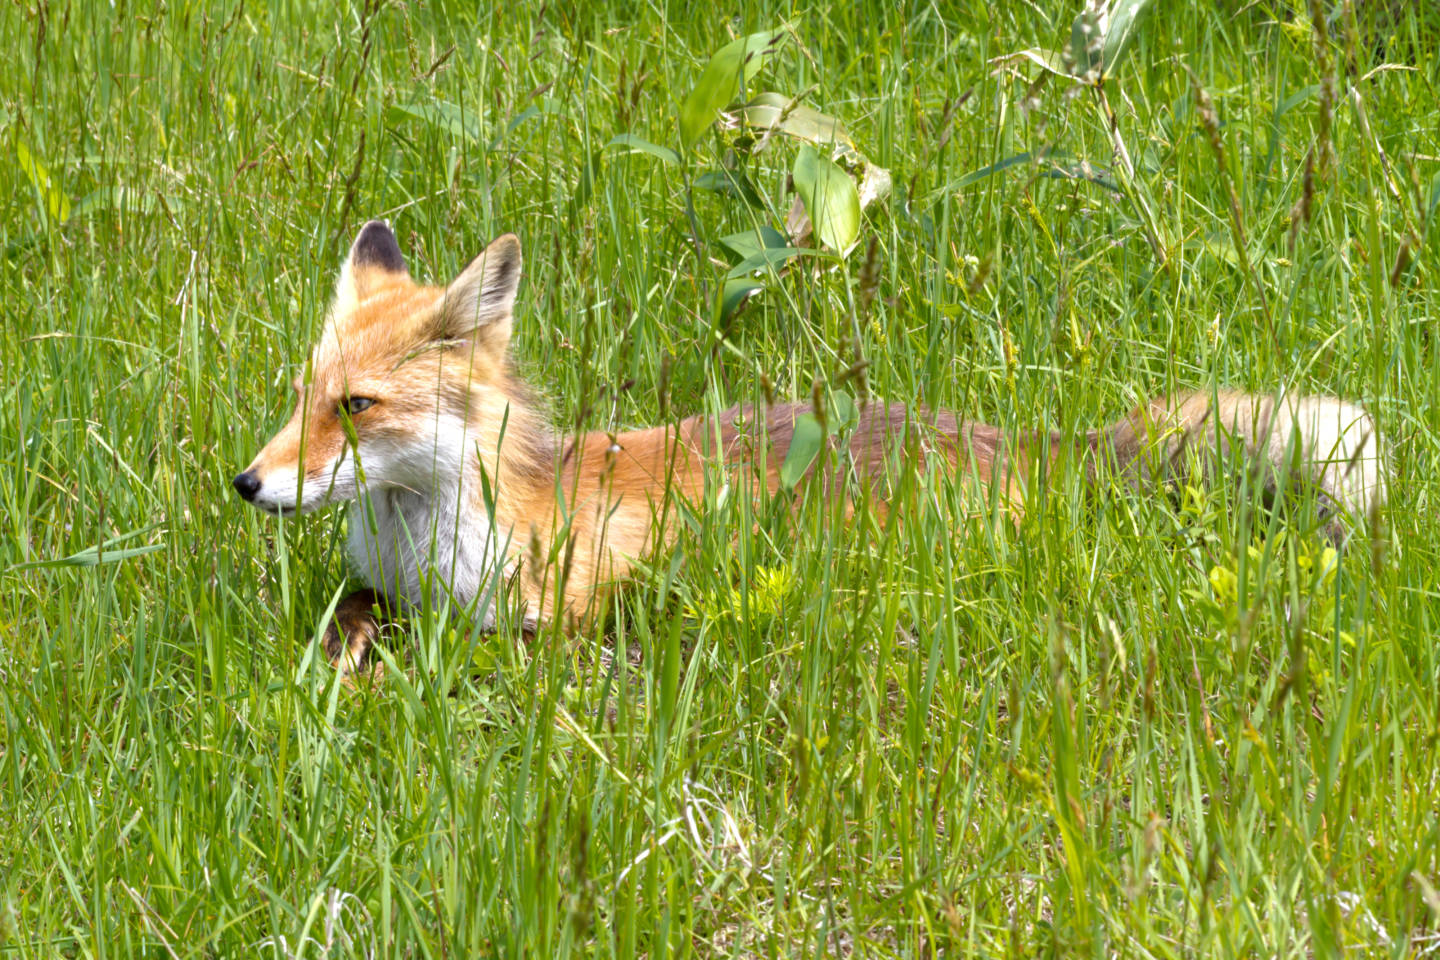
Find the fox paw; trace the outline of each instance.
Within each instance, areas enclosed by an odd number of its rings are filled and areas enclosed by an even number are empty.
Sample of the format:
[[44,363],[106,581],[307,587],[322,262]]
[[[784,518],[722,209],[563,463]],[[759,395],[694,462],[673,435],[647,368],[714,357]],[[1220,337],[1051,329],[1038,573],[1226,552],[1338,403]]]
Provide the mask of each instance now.
[[[365,670],[370,649],[380,637],[383,622],[376,612],[377,605],[383,611],[384,605],[380,597],[373,590],[365,589],[350,594],[339,603],[324,634],[322,641],[326,656],[347,683],[352,683],[355,675]],[[383,677],[384,665],[377,661],[367,669],[373,679],[378,680]]]

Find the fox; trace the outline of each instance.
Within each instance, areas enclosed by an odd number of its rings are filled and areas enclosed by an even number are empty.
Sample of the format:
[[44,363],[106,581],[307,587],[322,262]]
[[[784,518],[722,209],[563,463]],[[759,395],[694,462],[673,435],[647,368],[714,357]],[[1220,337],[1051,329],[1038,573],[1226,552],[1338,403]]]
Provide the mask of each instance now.
[[[429,603],[475,604],[483,627],[494,627],[502,581],[519,594],[526,631],[551,622],[579,623],[594,615],[605,590],[632,577],[638,565],[675,544],[677,524],[663,521],[675,498],[701,503],[708,471],[744,468],[771,497],[781,490],[781,467],[800,417],[816,410],[806,402],[741,407],[627,432],[596,431],[567,437],[553,426],[544,405],[517,372],[510,350],[522,264],[521,243],[513,233],[497,237],[444,287],[414,281],[395,235],[386,222],[372,219],[359,230],[339,271],[331,304],[306,369],[292,384],[297,401],[287,422],[232,481],[240,498],[264,512],[287,517],[349,502],[346,553],[365,586],[340,600],[321,638],[325,655],[343,676],[360,670],[386,621]],[[872,401],[862,406],[841,448],[851,483],[823,485],[824,496],[843,496],[856,487],[872,492],[882,512],[888,475],[898,462],[967,475],[1017,519],[1024,511],[1026,478],[1078,453],[1092,490],[1108,475],[1140,491],[1177,478],[1197,454],[1212,463],[1237,462],[1260,472],[1270,492],[1304,485],[1313,491],[1326,535],[1340,542],[1385,501],[1389,473],[1375,421],[1360,405],[1333,397],[1200,389],[1152,398],[1106,426],[1068,434],[1037,429],[1014,434],[947,410]]]

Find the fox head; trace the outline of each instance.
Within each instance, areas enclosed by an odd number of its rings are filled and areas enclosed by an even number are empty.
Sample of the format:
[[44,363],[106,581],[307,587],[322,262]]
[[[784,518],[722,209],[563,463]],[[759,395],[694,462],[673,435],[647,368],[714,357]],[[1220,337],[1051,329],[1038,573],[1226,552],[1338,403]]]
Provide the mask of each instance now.
[[232,484],[243,499],[267,512],[288,516],[388,489],[435,493],[458,482],[468,457],[494,458],[506,419],[511,385],[507,365],[515,294],[521,271],[521,247],[514,234],[498,237],[446,287],[425,286],[412,281],[394,233],[381,221],[370,221],[360,231],[341,270],[330,312],[305,372],[293,382],[297,401],[290,419]]

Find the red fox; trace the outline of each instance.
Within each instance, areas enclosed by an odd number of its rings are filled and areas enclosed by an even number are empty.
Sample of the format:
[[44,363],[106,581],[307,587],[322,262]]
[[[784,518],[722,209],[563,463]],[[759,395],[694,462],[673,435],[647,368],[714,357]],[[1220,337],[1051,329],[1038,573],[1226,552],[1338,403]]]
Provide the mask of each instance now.
[[[326,654],[342,673],[356,669],[379,632],[371,608],[393,611],[448,597],[469,606],[500,578],[522,594],[527,627],[555,616],[585,618],[600,588],[626,578],[636,562],[674,540],[659,519],[669,497],[702,498],[707,465],[748,463],[775,493],[796,420],[810,404],[783,404],[760,410],[744,408],[616,435],[599,431],[566,440],[553,431],[539,402],[512,369],[508,354],[522,249],[514,234],[498,237],[445,288],[413,283],[395,236],[385,223],[373,220],[362,227],[340,272],[333,304],[310,362],[311,379],[293,383],[298,401],[290,420],[232,483],[241,497],[261,510],[287,516],[339,502],[360,501],[349,523],[348,554],[369,587],[342,600],[325,637]],[[1014,510],[1021,509],[1022,482],[1042,460],[1053,463],[1068,447],[1082,455],[1088,474],[1107,470],[1137,486],[1177,472],[1190,449],[1241,457],[1273,485],[1310,484],[1335,537],[1370,515],[1385,497],[1387,473],[1374,422],[1361,407],[1338,399],[1200,391],[1152,400],[1109,426],[1072,439],[1039,431],[1016,437],[945,411],[880,404],[865,405],[848,439],[848,462],[859,485],[882,480],[898,452],[916,451],[919,463],[970,473]],[[477,612],[489,623],[494,609]]]

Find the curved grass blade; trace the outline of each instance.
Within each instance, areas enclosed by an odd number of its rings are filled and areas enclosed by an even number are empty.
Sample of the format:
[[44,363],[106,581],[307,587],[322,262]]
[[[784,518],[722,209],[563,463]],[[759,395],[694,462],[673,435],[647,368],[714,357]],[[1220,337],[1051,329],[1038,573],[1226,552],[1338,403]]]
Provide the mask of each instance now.
[[143,535],[157,528],[160,524],[152,525],[113,537],[103,542],[62,558],[17,564],[10,567],[10,571],[67,567],[88,567],[117,562],[165,549],[164,542],[140,547],[113,549],[111,547]]
[[628,148],[628,152],[638,152],[648,154],[659,159],[668,164],[675,165],[680,161],[679,155],[672,149],[652,143],[632,134],[622,133],[614,137],[605,145],[604,149],[609,150],[613,148]]

